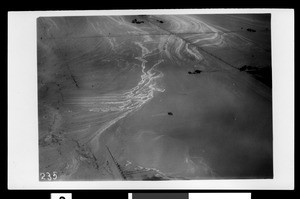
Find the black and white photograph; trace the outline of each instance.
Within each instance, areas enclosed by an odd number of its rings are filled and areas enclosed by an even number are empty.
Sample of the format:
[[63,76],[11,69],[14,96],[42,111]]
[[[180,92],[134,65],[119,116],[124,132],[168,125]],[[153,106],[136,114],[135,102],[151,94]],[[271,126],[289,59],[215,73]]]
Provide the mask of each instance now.
[[52,16],[38,17],[36,21],[38,116],[38,147],[39,181],[143,181],[233,179],[273,179],[273,147],[272,92],[271,13],[246,14],[223,14],[168,14],[150,15]]

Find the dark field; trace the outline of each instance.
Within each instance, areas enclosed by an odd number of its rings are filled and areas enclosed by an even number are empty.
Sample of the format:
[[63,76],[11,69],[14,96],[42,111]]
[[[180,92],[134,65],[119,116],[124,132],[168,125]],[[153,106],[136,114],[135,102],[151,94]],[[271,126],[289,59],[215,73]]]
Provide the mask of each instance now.
[[39,138],[39,156],[40,180],[60,180],[141,180],[224,179],[273,178],[272,135],[272,95],[270,15],[264,14],[216,15],[184,15],[100,16],[78,17],[43,17],[37,19]]

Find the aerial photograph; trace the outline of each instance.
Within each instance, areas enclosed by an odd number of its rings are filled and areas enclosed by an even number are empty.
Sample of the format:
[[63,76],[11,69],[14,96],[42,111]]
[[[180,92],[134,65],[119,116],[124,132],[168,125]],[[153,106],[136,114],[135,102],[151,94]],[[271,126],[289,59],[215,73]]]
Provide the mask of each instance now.
[[249,14],[189,14],[69,16],[50,16],[37,18],[36,23],[37,30],[38,124],[39,181],[125,181],[239,179],[273,179],[272,81],[271,54],[271,14]]

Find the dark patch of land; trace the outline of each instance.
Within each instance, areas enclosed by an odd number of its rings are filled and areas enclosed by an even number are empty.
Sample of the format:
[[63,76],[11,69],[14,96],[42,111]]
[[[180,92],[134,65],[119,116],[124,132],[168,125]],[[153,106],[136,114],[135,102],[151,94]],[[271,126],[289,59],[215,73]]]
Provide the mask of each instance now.
[[260,81],[266,85],[270,87],[272,87],[272,71],[270,66],[264,67],[257,67],[248,65],[244,65],[238,70],[243,71],[244,71],[252,75],[253,75],[254,78]]
[[249,28],[247,28],[247,31],[250,32],[256,32],[256,30]]
[[145,22],[141,20],[141,21],[136,20],[138,19],[133,19],[132,22],[132,23],[139,24],[143,23]]
[[153,180],[151,181],[160,180],[168,180],[163,178],[163,177],[152,176],[150,177],[145,176],[147,177],[145,177],[141,180],[145,180],[143,181],[148,180]]
[[188,74],[199,74],[203,71],[197,70],[193,71],[195,72],[190,72],[189,70]]

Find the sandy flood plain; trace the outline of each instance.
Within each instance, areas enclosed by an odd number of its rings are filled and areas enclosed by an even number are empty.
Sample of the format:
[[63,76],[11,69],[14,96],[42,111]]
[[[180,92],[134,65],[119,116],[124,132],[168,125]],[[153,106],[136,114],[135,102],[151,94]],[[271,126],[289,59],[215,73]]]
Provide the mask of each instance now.
[[[251,16],[234,17],[237,22],[230,24],[225,23],[220,29],[220,16],[136,16],[121,17],[38,18],[39,138],[39,151],[40,173],[56,172],[59,180],[159,180],[229,178],[272,178],[272,112],[271,89],[248,73],[237,69],[245,64],[261,67],[270,67],[269,43],[257,45],[258,41],[268,37],[269,22],[259,17]],[[240,27],[257,28],[257,32],[251,34]],[[234,29],[234,34],[225,31],[224,29]],[[189,74],[196,70],[200,70],[201,74]],[[143,23],[133,23],[134,18]]]

